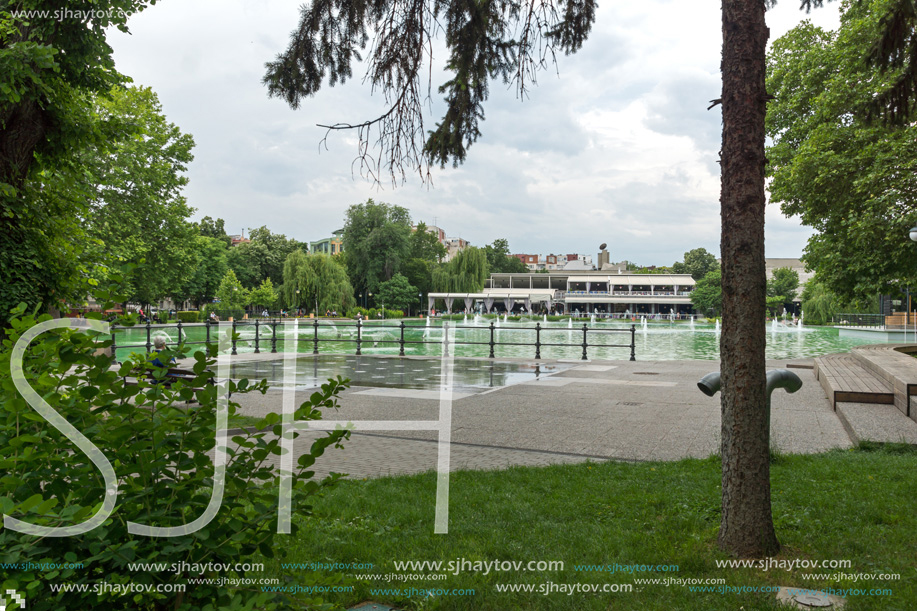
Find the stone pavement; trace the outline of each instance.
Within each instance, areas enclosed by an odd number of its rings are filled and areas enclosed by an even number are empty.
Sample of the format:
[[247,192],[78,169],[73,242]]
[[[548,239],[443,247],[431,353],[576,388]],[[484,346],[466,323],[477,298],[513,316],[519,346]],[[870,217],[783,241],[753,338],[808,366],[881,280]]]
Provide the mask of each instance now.
[[[508,386],[487,390],[462,388],[456,378],[457,392],[452,402],[452,441],[450,453],[452,469],[500,469],[515,465],[540,465],[598,460],[676,460],[687,457],[704,458],[718,451],[720,431],[720,395],[710,398],[699,391],[695,383],[704,375],[719,368],[718,361],[603,361],[559,363],[569,369]],[[354,478],[428,471],[436,468],[437,450],[436,431],[355,431],[343,450],[329,448],[315,466],[316,473],[343,472]],[[853,444],[810,369],[793,369],[803,380],[803,388],[792,395],[779,388],[772,397],[772,443],[783,453],[813,453]],[[326,420],[437,420],[440,408],[438,391],[412,389],[352,387],[340,395],[341,410],[324,415]],[[259,416],[271,411],[281,412],[282,390],[273,390],[264,395],[252,394],[234,397],[242,406],[242,414]],[[295,394],[298,405],[314,391],[304,388]],[[768,369],[788,366],[787,360],[768,362]],[[309,431],[303,435],[308,439],[324,433]]]

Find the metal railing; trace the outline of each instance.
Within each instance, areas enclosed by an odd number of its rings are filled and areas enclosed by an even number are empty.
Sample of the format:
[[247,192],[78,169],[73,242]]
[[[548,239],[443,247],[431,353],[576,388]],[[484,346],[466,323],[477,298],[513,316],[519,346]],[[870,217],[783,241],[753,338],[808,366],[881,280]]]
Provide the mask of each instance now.
[[[363,344],[393,344],[399,347],[399,356],[406,356],[405,348],[418,345],[443,345],[443,355],[448,356],[458,346],[486,346],[489,350],[488,358],[494,359],[496,348],[507,346],[530,346],[534,348],[534,358],[540,361],[543,347],[582,347],[582,360],[588,360],[588,348],[629,348],[631,361],[635,361],[635,325],[622,329],[596,329],[584,324],[566,328],[546,328],[539,322],[532,326],[497,326],[493,320],[488,326],[452,325],[446,320],[441,326],[407,325],[402,321],[393,324],[377,323],[366,325],[356,321],[339,321],[334,323],[334,328],[353,328],[354,332],[345,337],[341,334],[333,338],[321,337],[319,331],[333,326],[314,319],[310,322],[300,319],[300,329],[313,329],[312,337],[278,338],[277,328],[285,326],[283,321],[274,319],[265,321],[233,321],[232,355],[236,355],[239,342],[254,342],[254,353],[266,352],[277,353],[277,341],[299,343],[312,344],[312,355],[320,354],[319,346],[323,343],[351,343],[355,345],[354,355],[362,355]],[[177,328],[177,339],[166,345],[208,345],[215,342],[216,338],[211,329],[219,323],[201,323],[162,325],[145,324],[132,327],[111,326],[113,340],[112,351],[117,356],[117,349],[142,348],[148,353],[152,351],[154,332],[166,328]],[[145,333],[144,343],[117,344],[117,330],[138,329]],[[580,334],[582,340],[575,343],[542,341],[542,333],[559,331]],[[487,341],[472,341],[450,335],[450,330],[475,330],[489,333]],[[405,331],[443,330],[443,339],[406,339]],[[630,334],[629,343],[611,344],[589,341],[591,336],[610,335]],[[535,341],[498,341],[497,334],[527,332],[535,331]],[[365,331],[396,329],[399,335],[390,339],[365,336]],[[187,328],[205,327],[205,339],[192,341],[187,338]],[[240,338],[239,329],[254,328],[254,338]]]
[[[885,328],[886,324],[886,317],[881,314],[838,313],[833,316],[833,324],[837,326],[847,326],[873,328]],[[913,314],[910,321],[913,323],[915,319]]]

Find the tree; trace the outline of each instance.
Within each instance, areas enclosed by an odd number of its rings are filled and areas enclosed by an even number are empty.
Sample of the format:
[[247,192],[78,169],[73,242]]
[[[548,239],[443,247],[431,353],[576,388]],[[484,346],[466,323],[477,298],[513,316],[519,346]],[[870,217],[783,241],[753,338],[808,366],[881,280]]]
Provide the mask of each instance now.
[[346,213],[343,240],[343,254],[347,269],[354,284],[363,291],[377,292],[379,284],[390,279],[400,268],[402,262],[408,258],[411,230],[410,216],[406,208],[381,202],[377,204],[370,198],[366,203],[351,206]]
[[98,247],[89,250],[94,256],[136,263],[145,262],[130,279],[130,299],[142,303],[153,303],[171,294],[188,281],[192,272],[192,251],[197,231],[187,219],[193,211],[181,193],[188,180],[183,174],[192,159],[193,138],[165,119],[157,95],[149,88],[114,88],[107,97],[96,100],[96,120],[100,122],[117,122],[125,126],[124,131],[103,145],[85,147],[79,154],[82,170],[73,180],[87,181],[91,194],[86,222],[89,236],[97,240]]
[[786,303],[792,302],[795,298],[799,283],[799,279],[798,272],[788,267],[774,269],[772,276],[767,285],[767,294],[769,298],[773,297],[782,299],[779,303],[781,306]]
[[690,274],[696,282],[703,278],[711,271],[720,267],[715,256],[707,251],[703,248],[697,248],[685,253],[683,262],[676,262],[672,267],[672,272],[678,274]]
[[[418,1],[406,7],[384,0],[371,6],[349,0],[316,0],[302,7],[301,19],[287,50],[268,65],[264,81],[271,96],[281,96],[294,108],[319,90],[327,72],[331,86],[350,77],[372,30],[376,37],[367,58],[369,85],[382,91],[390,108],[375,120],[327,126],[331,129],[357,129],[361,166],[374,179],[387,171],[394,181],[409,167],[423,176],[427,163],[459,164],[478,135],[490,77],[514,81],[523,97],[538,68],[545,67],[558,49],[571,54],[579,49],[590,32],[597,8],[594,0],[523,5],[512,1],[483,3]],[[737,556],[760,557],[779,551],[770,508],[768,409],[765,390],[765,271],[764,250],[765,108],[769,97],[765,87],[766,9],[776,0],[722,0],[722,94],[711,106],[721,104],[723,121],[721,160],[721,244],[724,324],[721,335],[722,379],[722,519],[718,540],[720,547]],[[423,126],[421,108],[421,75],[426,57],[432,62],[436,29],[444,29],[450,79],[438,89],[447,96],[445,116],[428,135]],[[917,68],[902,49],[917,49],[917,38],[909,35],[916,20],[912,0],[892,0],[900,10],[887,25],[876,60],[906,66],[917,83]],[[802,0],[803,9],[822,5],[822,0]],[[378,152],[370,152],[371,141],[377,142]],[[917,85],[905,91],[917,96]]]
[[227,250],[222,239],[200,235],[193,240],[192,256],[193,260],[192,266],[193,272],[187,282],[182,285],[180,290],[173,292],[172,296],[175,301],[182,302],[189,300],[199,308],[203,305],[212,301],[220,284],[228,269],[226,259]]
[[273,308],[277,300],[277,295],[270,278],[265,278],[259,286],[249,292],[248,299],[249,303],[253,306],[269,309]]
[[286,303],[295,308],[303,307],[314,308],[313,313],[320,314],[329,309],[345,312],[355,305],[353,290],[345,269],[337,257],[333,257],[320,253],[307,255],[299,249],[289,254],[284,264],[283,295]]
[[244,311],[244,307],[249,301],[249,292],[244,288],[236,277],[232,269],[229,269],[223,278],[216,292],[216,296],[219,301],[219,305],[216,309],[221,312],[221,316],[241,316]]
[[479,292],[483,289],[487,276],[487,262],[483,250],[469,245],[445,265],[434,270],[433,277],[433,286],[435,291],[444,292],[471,293]]
[[869,52],[881,26],[882,2],[872,1],[847,5],[838,32],[830,34],[805,22],[776,41],[768,58],[770,90],[777,96],[768,117],[768,134],[775,143],[768,149],[771,201],[779,202],[785,215],[799,215],[803,223],[817,230],[807,243],[803,259],[829,291],[848,303],[869,298],[878,293],[892,293],[898,285],[917,285],[917,250],[906,234],[917,222],[917,125],[897,127],[872,123],[858,110],[872,103],[887,88],[890,79],[862,61]]
[[[85,213],[81,197],[70,198],[67,193],[80,189],[75,185],[53,197],[38,197],[44,185],[58,178],[41,176],[45,171],[63,169],[80,170],[72,154],[86,145],[104,141],[105,133],[92,118],[90,99],[93,94],[106,94],[114,84],[123,82],[125,78],[116,71],[104,33],[109,26],[125,31],[128,16],[145,8],[146,1],[132,0],[79,1],[67,3],[67,9],[92,12],[92,19],[57,19],[61,4],[55,1],[14,1],[5,3],[0,11],[0,72],[3,76],[0,91],[0,271],[4,280],[0,295],[0,317],[4,322],[11,307],[20,301],[47,306],[66,298],[84,299],[89,285],[82,281],[92,272],[78,260],[82,237],[81,219]],[[37,10],[28,17],[23,16],[22,9]]]
[[264,246],[259,263],[261,279],[268,278],[275,284],[281,284],[283,275],[283,264],[287,256],[296,249],[300,249],[304,252],[308,252],[308,245],[281,234],[274,234],[265,226],[248,230],[251,244]]
[[722,309],[722,284],[721,273],[719,269],[714,269],[706,274],[704,277],[697,281],[694,291],[691,294],[691,300],[695,310],[701,314],[706,315],[711,312],[717,316]]
[[410,239],[410,244],[409,257],[429,261],[433,263],[439,263],[446,256],[447,252],[445,247],[434,233],[431,233],[425,223],[419,222],[412,233]]
[[240,243],[230,248],[227,252],[227,263],[234,271],[242,284],[249,289],[257,287],[266,276],[263,270],[265,261],[270,254],[265,244],[253,241]]
[[487,260],[489,273],[527,273],[530,271],[525,264],[518,258],[511,255],[507,240],[502,238],[494,240],[493,244],[485,245],[483,249]]
[[225,221],[221,218],[213,219],[209,216],[205,216],[199,221],[198,226],[202,236],[219,239],[227,248],[231,246],[232,238],[225,232]]
[[379,285],[378,293],[375,298],[377,303],[381,303],[390,308],[406,311],[418,303],[418,290],[408,282],[406,277],[397,272],[390,280]]
[[817,324],[825,324],[831,322],[835,314],[840,312],[840,305],[836,296],[822,283],[814,279],[806,284],[801,297],[802,301],[802,309],[806,323]]
[[288,255],[284,263],[282,291],[281,293],[283,300],[288,306],[296,309],[301,308],[307,295],[307,289],[314,283],[313,270],[307,261],[307,255],[301,250],[297,249]]

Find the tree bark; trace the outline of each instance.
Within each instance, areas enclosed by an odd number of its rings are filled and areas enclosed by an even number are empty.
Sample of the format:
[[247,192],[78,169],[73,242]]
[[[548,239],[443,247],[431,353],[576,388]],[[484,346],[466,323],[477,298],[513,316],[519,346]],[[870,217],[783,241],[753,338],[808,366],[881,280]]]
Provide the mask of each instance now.
[[721,338],[722,380],[722,517],[718,540],[721,548],[738,557],[762,557],[776,553],[780,547],[773,525],[770,500],[769,461],[769,428],[765,382],[765,323],[766,289],[764,250],[765,175],[764,122],[766,109],[765,50],[769,33],[765,23],[765,0],[723,0],[722,110],[723,130],[721,201],[722,229],[721,235],[723,324]]

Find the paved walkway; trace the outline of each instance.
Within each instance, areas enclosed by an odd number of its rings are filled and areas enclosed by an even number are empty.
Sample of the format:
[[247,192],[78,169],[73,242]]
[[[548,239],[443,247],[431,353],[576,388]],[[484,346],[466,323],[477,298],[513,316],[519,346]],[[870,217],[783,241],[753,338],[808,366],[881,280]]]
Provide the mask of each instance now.
[[[540,465],[598,460],[675,460],[687,457],[704,458],[718,451],[720,431],[720,399],[700,393],[695,383],[704,375],[719,368],[718,361],[597,361],[562,364],[570,369],[485,392],[458,392],[452,403],[451,469],[498,469],[516,465]],[[354,432],[344,450],[330,449],[316,464],[316,473],[343,472],[354,478],[427,471],[436,468],[437,450],[436,431],[398,431]],[[812,453],[853,444],[810,369],[792,369],[804,380],[803,388],[793,395],[777,389],[772,400],[772,442],[781,452]],[[326,415],[327,420],[437,420],[439,412],[439,393],[431,390],[354,387],[341,394],[339,411]],[[270,391],[265,395],[256,394],[234,397],[242,406],[242,414],[256,416],[281,409],[282,391]],[[297,392],[297,405],[313,391],[305,388]],[[788,366],[786,361],[768,362],[768,369]],[[323,433],[307,431],[306,439]]]

